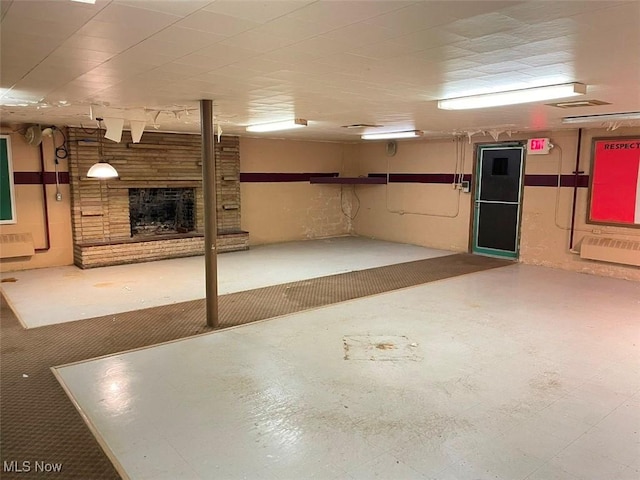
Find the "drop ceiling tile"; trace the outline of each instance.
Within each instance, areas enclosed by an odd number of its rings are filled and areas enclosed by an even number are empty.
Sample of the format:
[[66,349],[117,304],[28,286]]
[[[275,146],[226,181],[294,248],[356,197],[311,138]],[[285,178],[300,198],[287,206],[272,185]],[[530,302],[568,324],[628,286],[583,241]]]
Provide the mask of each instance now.
[[518,69],[519,72],[524,73],[533,77],[541,77],[560,76],[564,79],[563,82],[578,81],[575,77],[575,67],[571,64],[562,63],[558,64],[554,64],[531,67],[526,67]]
[[316,2],[295,11],[289,14],[290,17],[296,18],[336,28],[360,22],[406,7],[410,2],[381,0],[373,2],[365,2],[349,0],[344,0],[337,2]]
[[[530,70],[533,68],[523,63],[515,61],[503,61],[505,62],[487,63],[482,65],[478,65],[474,67],[474,71],[478,72],[482,74],[496,74],[509,72],[514,71],[523,71]],[[555,66],[561,67],[562,64]]]
[[399,45],[404,46],[408,52],[425,50],[466,40],[466,38],[455,33],[450,32],[443,27],[434,27],[429,29],[419,31],[393,38],[393,43]]
[[357,72],[366,75],[371,72],[371,68],[376,66],[379,62],[379,60],[347,53],[339,53],[318,60],[313,64],[317,67],[321,65],[325,67],[324,72],[321,68],[316,69],[315,73],[331,74],[338,71]]
[[[446,60],[450,60],[455,59],[469,57],[474,57],[478,56],[477,52],[470,51],[469,49],[460,47],[460,46],[447,45],[439,48],[417,53],[416,55],[425,55],[425,58],[434,58]],[[435,52],[438,57],[430,57]]]
[[70,41],[77,36],[84,38],[88,37],[104,39],[105,40],[117,39],[119,45],[132,46],[137,44],[145,39],[156,31],[148,27],[133,28],[129,25],[110,22],[103,22],[92,20],[77,32],[74,36],[70,37]]
[[35,64],[39,62],[56,48],[56,42],[52,42],[45,37],[41,37],[37,35],[23,34],[13,34],[9,36],[2,38],[2,42],[0,45],[0,57],[4,63],[5,59],[11,58],[13,56],[18,56]]
[[574,54],[567,51],[559,51],[555,52],[552,52],[539,55],[530,56],[526,55],[520,55],[519,62],[528,66],[537,67],[561,63],[569,63],[575,60]]
[[225,65],[250,58],[258,57],[259,52],[237,46],[217,44],[199,50],[192,55],[210,57],[208,63],[217,66]]
[[146,29],[158,30],[172,24],[181,18],[181,16],[169,14],[162,12],[143,9],[113,2],[109,4],[93,17],[95,21],[134,26],[138,29],[148,30]]
[[126,59],[122,59],[115,57],[88,72],[84,76],[93,77],[108,77],[114,79],[122,79],[132,75],[138,74],[150,69],[153,65],[146,64],[142,64],[138,62],[131,63]]
[[417,2],[396,10],[365,20],[365,23],[379,26],[396,32],[400,35],[422,30],[432,27],[449,23],[456,20],[457,16],[455,15],[459,2]]
[[160,53],[155,53],[147,52],[132,48],[118,55],[111,61],[110,65],[118,65],[126,66],[126,68],[136,67],[149,69],[169,63],[175,59],[175,57],[164,55]]
[[513,48],[525,44],[526,42],[512,35],[501,33],[494,34],[474,39],[467,40],[453,44],[453,46],[477,53],[484,53],[501,50],[507,48]]
[[457,20],[442,27],[452,33],[466,38],[473,39],[502,32],[506,32],[524,26],[521,22],[499,12],[492,12]]
[[210,0],[169,1],[164,0],[117,0],[117,4],[135,8],[154,11],[181,17],[186,16],[199,10],[211,3]]
[[514,30],[511,34],[523,40],[527,43],[567,36],[568,37],[577,35],[579,32],[579,24],[571,18],[562,18],[531,25],[527,25]]
[[339,41],[352,47],[356,47],[368,44],[372,44],[393,38],[398,36],[397,32],[379,26],[362,23],[357,23],[330,31],[330,32],[323,34],[323,38]]
[[252,30],[253,32],[276,36],[297,42],[331,31],[332,27],[288,16],[284,16],[270,21]]
[[263,53],[287,46],[295,42],[289,39],[251,30],[234,36],[220,42],[219,45],[232,46],[242,48],[256,52]]
[[178,82],[183,80],[189,76],[180,72],[171,72],[154,69],[136,75],[127,80],[127,85],[146,84],[149,89],[153,88],[155,86],[160,87],[170,82]]
[[566,36],[562,37],[554,38],[532,42],[522,45],[517,46],[515,50],[521,53],[522,56],[535,56],[550,53],[548,52],[566,51],[570,52],[575,50],[576,43],[575,39]]
[[324,55],[317,52],[310,52],[299,48],[295,45],[291,45],[263,54],[261,57],[265,59],[280,62],[294,64],[298,62],[308,62],[323,57]]
[[259,23],[239,18],[208,11],[199,11],[181,20],[174,25],[176,26],[186,28],[228,36],[236,35],[243,32],[259,26]]
[[11,21],[15,17],[23,17],[36,20],[41,20],[59,23],[66,23],[79,26],[86,22],[104,8],[105,4],[92,5],[73,2],[31,1],[15,1],[11,5],[3,21]]
[[345,52],[374,59],[382,60],[399,56],[404,55],[408,53],[406,46],[396,43],[392,40],[386,41],[354,48],[348,48]]
[[195,51],[201,48],[207,47],[227,38],[227,35],[223,35],[215,32],[206,32],[172,25],[154,34],[149,40],[178,44],[185,49]]
[[3,39],[10,34],[29,32],[37,32],[38,36],[45,38],[60,39],[64,39],[75,32],[80,25],[67,22],[58,22],[42,19],[33,19],[26,17],[15,16],[12,20],[3,22],[0,32]]
[[177,43],[163,42],[151,39],[140,42],[121,54],[122,58],[136,58],[145,63],[160,65],[180,58],[191,53],[192,49]]
[[77,34],[67,39],[61,46],[61,48],[77,48],[115,54],[123,51],[135,44],[135,41],[128,38],[103,38],[79,35]]
[[619,28],[623,25],[632,25],[637,36],[639,34],[638,25],[638,21],[640,18],[640,2],[636,1],[616,5],[612,2],[603,8],[596,10],[589,11],[573,16],[572,20],[582,25],[595,27],[599,31],[609,28]]
[[486,82],[492,85],[492,91],[508,90],[531,87],[534,84],[542,85],[547,84],[545,78],[538,75],[532,75],[522,72],[509,72],[505,73],[502,73],[479,76],[478,79]]
[[54,59],[61,62],[70,61],[70,62],[75,61],[78,59],[85,59],[95,63],[100,64],[112,58],[115,54],[113,53],[100,52],[81,48],[72,48],[68,47],[66,48],[58,48],[50,54],[48,58]]
[[338,52],[347,51],[350,45],[343,41],[327,38],[321,35],[297,43],[293,45],[285,47],[283,48],[301,52],[317,57],[331,55]]
[[264,23],[286,15],[302,8],[309,4],[314,3],[310,0],[293,0],[265,1],[257,1],[247,0],[240,2],[236,0],[219,0],[209,4],[203,9],[206,11],[216,13],[260,23]]
[[533,24],[555,19],[560,18],[566,18],[586,12],[594,11],[613,6],[620,3],[606,0],[592,0],[590,1],[570,1],[548,2],[541,4],[535,1],[519,2],[506,7],[503,11],[504,14],[525,23]]
[[233,66],[245,69],[258,75],[268,74],[292,67],[292,65],[287,63],[271,61],[261,58],[251,58],[246,60],[242,60],[234,63]]
[[206,66],[190,65],[171,63],[173,62],[158,66],[155,70],[162,72],[172,72],[181,74],[188,78],[194,76],[202,74],[211,70]]

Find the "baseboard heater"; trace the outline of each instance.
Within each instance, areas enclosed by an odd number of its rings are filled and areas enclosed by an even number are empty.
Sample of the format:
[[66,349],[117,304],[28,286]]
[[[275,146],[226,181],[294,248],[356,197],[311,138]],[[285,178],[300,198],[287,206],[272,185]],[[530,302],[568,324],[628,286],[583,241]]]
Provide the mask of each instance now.
[[580,257],[586,259],[603,261],[629,265],[640,266],[640,241],[634,240],[624,240],[607,237],[585,236],[580,247]]
[[19,233],[15,234],[4,234],[0,235],[0,258],[4,259],[7,258],[13,258],[33,256],[35,253],[35,249],[33,239],[31,233]]

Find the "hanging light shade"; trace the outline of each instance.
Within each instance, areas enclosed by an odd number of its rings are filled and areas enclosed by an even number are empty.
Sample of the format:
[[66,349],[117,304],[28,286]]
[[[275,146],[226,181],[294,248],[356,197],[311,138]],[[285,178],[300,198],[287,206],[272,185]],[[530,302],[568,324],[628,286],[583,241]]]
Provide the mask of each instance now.
[[103,157],[102,138],[102,131],[101,126],[102,118],[95,118],[98,122],[97,136],[98,150],[98,162],[91,166],[87,173],[88,178],[106,179],[113,178],[117,178],[119,175],[116,169],[107,162]]
[[106,162],[97,162],[88,170],[87,177],[92,178],[104,179],[111,178],[117,178],[119,175],[115,168]]

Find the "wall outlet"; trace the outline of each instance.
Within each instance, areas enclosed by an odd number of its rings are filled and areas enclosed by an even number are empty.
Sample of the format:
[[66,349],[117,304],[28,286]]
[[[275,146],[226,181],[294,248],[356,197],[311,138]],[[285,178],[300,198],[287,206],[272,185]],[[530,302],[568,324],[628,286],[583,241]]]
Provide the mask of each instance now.
[[62,201],[62,193],[58,192],[56,194],[56,201]]
[[470,191],[470,182],[468,181],[462,181],[461,184],[461,188],[464,193],[469,193]]

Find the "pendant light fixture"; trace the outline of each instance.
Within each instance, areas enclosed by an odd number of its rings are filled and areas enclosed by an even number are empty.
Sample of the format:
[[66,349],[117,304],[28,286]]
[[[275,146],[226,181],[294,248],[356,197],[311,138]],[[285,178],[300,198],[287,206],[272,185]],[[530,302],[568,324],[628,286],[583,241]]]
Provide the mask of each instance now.
[[115,168],[108,163],[104,158],[103,154],[102,133],[101,123],[103,119],[101,118],[95,118],[98,123],[97,133],[98,155],[98,162],[91,166],[87,174],[88,178],[106,179],[113,178],[117,178],[119,175]]

